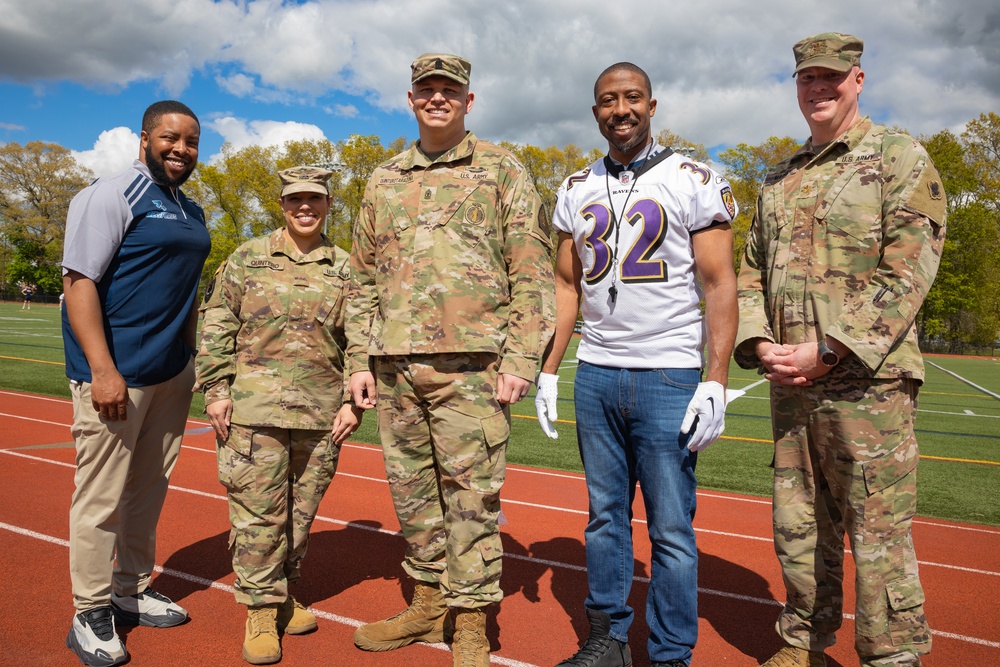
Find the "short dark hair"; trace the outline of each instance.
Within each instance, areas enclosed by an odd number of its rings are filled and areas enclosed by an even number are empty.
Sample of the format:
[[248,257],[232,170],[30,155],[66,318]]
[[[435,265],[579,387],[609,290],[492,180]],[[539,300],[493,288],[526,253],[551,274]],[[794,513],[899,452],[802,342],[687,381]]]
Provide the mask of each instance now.
[[597,102],[598,90],[598,83],[604,76],[616,71],[624,70],[639,74],[644,80],[649,97],[652,98],[652,88],[650,79],[643,69],[632,63],[623,61],[612,65],[606,68],[597,78],[594,85],[594,98]]
[[194,112],[187,106],[179,101],[171,100],[163,100],[151,104],[145,111],[143,115],[141,129],[148,134],[152,132],[160,122],[164,115],[175,114],[179,114],[188,116],[193,119],[200,126],[200,122]]

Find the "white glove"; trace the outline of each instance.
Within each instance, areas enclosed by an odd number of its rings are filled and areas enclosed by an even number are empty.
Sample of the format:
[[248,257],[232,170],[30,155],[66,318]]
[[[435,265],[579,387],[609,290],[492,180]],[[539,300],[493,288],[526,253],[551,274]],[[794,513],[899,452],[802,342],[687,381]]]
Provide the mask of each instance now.
[[720,383],[713,381],[699,383],[693,397],[687,407],[680,431],[685,434],[689,433],[694,425],[697,416],[697,425],[689,440],[687,447],[690,451],[696,452],[702,450],[721,436],[725,428],[726,393],[724,387]]
[[536,411],[539,423],[545,435],[553,439],[558,439],[558,433],[553,424],[558,418],[557,409],[558,387],[558,375],[543,373],[539,373],[535,401]]

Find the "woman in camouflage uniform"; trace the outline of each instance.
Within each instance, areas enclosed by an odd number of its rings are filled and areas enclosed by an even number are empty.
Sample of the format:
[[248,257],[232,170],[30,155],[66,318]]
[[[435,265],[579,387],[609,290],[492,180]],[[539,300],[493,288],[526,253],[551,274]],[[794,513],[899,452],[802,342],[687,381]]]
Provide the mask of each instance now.
[[316,629],[316,618],[288,593],[288,584],[297,580],[311,525],[320,502],[335,473],[341,443],[360,423],[361,411],[344,398],[344,290],[349,274],[348,255],[321,234],[331,202],[327,184],[331,171],[311,167],[297,167],[279,172],[283,186],[280,200],[286,227],[241,245],[222,265],[206,291],[197,378],[206,399],[206,411],[217,434],[219,478],[228,491],[236,600],[249,607],[242,657],[252,664],[270,664],[282,659],[278,633],[299,634]]

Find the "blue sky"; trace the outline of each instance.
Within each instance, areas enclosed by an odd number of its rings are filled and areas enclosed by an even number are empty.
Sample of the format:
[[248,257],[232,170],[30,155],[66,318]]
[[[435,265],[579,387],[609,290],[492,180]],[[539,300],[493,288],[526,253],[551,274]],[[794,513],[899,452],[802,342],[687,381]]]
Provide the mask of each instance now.
[[138,123],[145,106],[158,99],[176,98],[190,105],[203,121],[201,161],[210,161],[225,140],[237,147],[305,138],[339,140],[356,133],[379,135],[385,143],[401,135],[415,139],[415,126],[405,104],[409,61],[424,51],[449,51],[470,58],[476,104],[466,124],[484,138],[545,145],[574,143],[584,148],[603,145],[590,112],[592,84],[598,72],[615,61],[630,60],[648,70],[660,105],[652,126],[716,148],[741,142],[758,143],[773,135],[804,139],[807,132],[794,100],[791,45],[803,36],[829,30],[855,33],[867,43],[862,63],[867,75],[861,110],[881,121],[927,135],[945,128],[958,132],[981,113],[1000,110],[1000,8],[995,0],[842,0],[836,3],[805,0],[706,0],[696,3],[643,0],[621,3],[569,0],[487,2],[483,0],[170,0],[0,0],[0,142],[49,141],[71,148],[82,162],[100,174],[123,167],[136,155]]

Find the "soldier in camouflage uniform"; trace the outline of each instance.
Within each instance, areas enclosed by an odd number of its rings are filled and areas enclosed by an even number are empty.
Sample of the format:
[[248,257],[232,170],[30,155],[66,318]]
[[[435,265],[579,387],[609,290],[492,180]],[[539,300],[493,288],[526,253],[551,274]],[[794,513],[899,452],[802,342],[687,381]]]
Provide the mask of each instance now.
[[332,172],[312,167],[297,167],[279,172],[283,187],[280,200],[287,226],[239,246],[220,268],[205,294],[200,350],[197,358],[198,384],[205,391],[206,411],[218,436],[218,477],[228,491],[236,600],[249,607],[243,656],[251,664],[270,664],[281,659],[278,633],[299,634],[316,629],[316,618],[290,595],[287,587],[299,578],[301,560],[305,555],[310,527],[322,498],[335,473],[341,441],[358,427],[362,411],[346,401],[344,374],[344,294],[349,276],[349,256],[321,234],[331,201],[326,184]]
[[864,667],[915,666],[932,645],[910,529],[916,502],[917,443],[914,434],[917,391],[924,377],[913,321],[937,272],[945,234],[945,198],[938,173],[924,148],[910,137],[861,118],[857,104],[865,76],[860,67],[862,40],[838,33],[822,33],[794,45],[799,106],[812,132],[806,144],[768,175],[762,187],[738,279],[741,323],[734,357],[743,368],[759,368],[770,381],[774,441],[774,540],[788,595],[776,627],[786,646],[764,664],[768,667],[825,666],[824,649],[833,644],[842,620],[843,538],[847,532],[856,565],[856,650]]
[[403,569],[416,581],[412,605],[398,616],[358,628],[354,643],[364,650],[390,650],[417,641],[445,641],[455,627],[454,665],[478,666],[489,664],[489,646],[485,634],[485,607],[500,601],[501,546],[498,528],[500,490],[505,476],[505,452],[510,426],[509,406],[527,395],[554,322],[554,295],[549,230],[539,218],[540,201],[522,165],[508,152],[465,131],[465,116],[472,107],[473,95],[468,88],[471,65],[459,56],[427,53],[413,61],[409,102],[418,122],[420,142],[377,168],[367,186],[354,235],[351,293],[347,318],[349,383],[355,402],[364,407],[377,407],[388,480],[407,548]]

